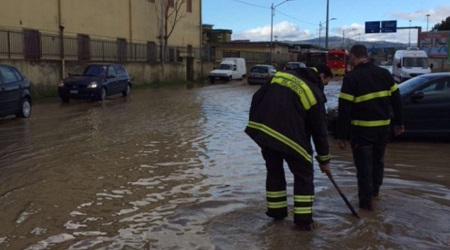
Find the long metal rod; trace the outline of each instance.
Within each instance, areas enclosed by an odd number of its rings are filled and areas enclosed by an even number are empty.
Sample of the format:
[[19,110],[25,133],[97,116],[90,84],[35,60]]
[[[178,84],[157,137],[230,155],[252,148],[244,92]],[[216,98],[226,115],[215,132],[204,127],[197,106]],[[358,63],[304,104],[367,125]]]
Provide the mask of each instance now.
[[360,217],[346,197],[342,192],[334,180],[332,175],[331,172],[327,171],[326,173],[328,177],[333,184],[340,195],[350,210],[351,210],[352,214],[358,218],[360,218]]

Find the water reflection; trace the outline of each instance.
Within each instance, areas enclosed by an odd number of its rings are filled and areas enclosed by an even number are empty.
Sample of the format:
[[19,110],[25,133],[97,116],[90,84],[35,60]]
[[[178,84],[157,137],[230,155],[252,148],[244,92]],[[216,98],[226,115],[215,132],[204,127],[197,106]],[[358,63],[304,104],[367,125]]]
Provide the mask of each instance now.
[[[251,97],[258,87],[239,82],[197,88],[135,91],[129,98],[112,98],[103,103],[79,102],[62,105],[56,102],[36,105],[30,121],[0,120],[0,212],[0,249],[287,249],[440,249],[449,247],[450,229],[448,225],[450,211],[448,155],[450,145],[441,143],[411,142],[389,143],[386,158],[386,176],[380,198],[376,200],[374,213],[360,211],[361,221],[354,217],[330,182],[316,167],[316,201],[314,205],[314,217],[318,228],[311,232],[294,231],[292,216],[281,222],[274,222],[265,217],[265,168],[259,149],[243,132],[247,119]],[[356,207],[356,179],[350,152],[339,151],[335,140],[330,139],[333,157],[332,168],[336,181],[351,203]],[[327,88],[330,103],[339,90],[339,82],[334,82]],[[292,201],[292,176],[288,175],[290,201]]]

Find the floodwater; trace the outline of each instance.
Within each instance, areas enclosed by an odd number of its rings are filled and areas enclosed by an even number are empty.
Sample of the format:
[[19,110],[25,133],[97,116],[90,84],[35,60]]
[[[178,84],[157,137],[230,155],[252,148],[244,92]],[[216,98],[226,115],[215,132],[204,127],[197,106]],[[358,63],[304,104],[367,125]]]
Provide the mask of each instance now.
[[[275,222],[265,216],[265,166],[258,147],[243,131],[247,122],[250,99],[259,86],[249,86],[242,81],[228,84],[219,84],[198,88],[184,88],[136,90],[127,98],[113,97],[103,102],[72,101],[69,105],[54,101],[36,104],[31,118],[27,120],[8,118],[0,120],[0,249],[250,249],[450,249],[450,143],[402,141],[389,144],[387,149],[385,181],[373,212],[361,211],[358,207],[356,180],[350,151],[339,151],[336,141],[330,138],[332,157],[331,166],[335,181],[362,218],[354,217],[330,181],[316,166],[314,216],[317,226],[315,230],[308,232],[294,231],[292,213],[285,221]],[[339,82],[333,82],[327,87],[328,99],[332,102],[339,90]],[[292,177],[287,169],[289,204],[292,210]]]

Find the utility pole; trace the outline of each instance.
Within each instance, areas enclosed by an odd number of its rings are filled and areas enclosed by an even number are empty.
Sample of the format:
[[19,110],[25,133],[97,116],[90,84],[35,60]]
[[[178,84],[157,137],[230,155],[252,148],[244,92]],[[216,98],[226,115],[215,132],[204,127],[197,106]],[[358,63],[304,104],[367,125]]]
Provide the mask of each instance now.
[[321,45],[321,34],[322,24],[320,20],[319,25],[319,48]]
[[165,4],[165,0],[160,0],[161,9],[161,13],[160,32],[160,45],[161,63],[164,63],[165,59],[165,35],[166,37],[165,30],[165,25],[166,19],[165,8],[166,8]]
[[326,5],[326,23],[325,40],[325,49],[328,49],[328,38],[329,22],[329,0],[327,0]]
[[284,1],[274,6],[274,5],[272,2],[271,9],[271,24],[270,41],[270,64],[272,64],[272,56],[274,47],[273,42],[273,18],[275,14],[275,8],[280,5],[286,2],[291,1],[295,1],[293,0],[284,0]]

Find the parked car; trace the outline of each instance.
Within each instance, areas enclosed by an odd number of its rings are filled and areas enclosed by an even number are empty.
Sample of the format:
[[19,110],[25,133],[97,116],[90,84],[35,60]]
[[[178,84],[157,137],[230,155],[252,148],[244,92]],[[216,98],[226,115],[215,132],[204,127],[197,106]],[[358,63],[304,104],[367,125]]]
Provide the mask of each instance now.
[[0,117],[4,117],[10,115],[14,115],[17,117],[26,118],[30,117],[31,113],[32,100],[31,95],[31,87],[29,82],[23,74],[15,67],[7,65],[0,64]]
[[246,76],[246,63],[245,58],[231,57],[223,58],[218,68],[214,68],[213,70],[209,72],[209,77],[210,83],[214,83],[216,81],[220,81],[229,82],[236,79],[244,79]]
[[[398,85],[402,100],[404,117],[405,133],[400,137],[404,137],[412,135],[423,136],[443,137],[450,138],[450,72],[440,72],[438,73],[430,73],[417,76],[406,81]],[[328,125],[328,129],[332,134],[336,132],[337,116],[337,106],[327,110]]]
[[119,94],[127,97],[130,93],[132,84],[129,76],[124,66],[120,64],[102,63],[92,63],[80,67],[73,72],[67,77],[59,83],[58,92],[60,97],[63,102],[67,102],[71,99],[105,100],[109,96]]
[[289,62],[287,63],[286,63],[283,69],[284,71],[289,70],[293,70],[297,68],[306,68],[306,67],[305,63],[301,62]]
[[269,81],[275,73],[276,71],[275,67],[271,65],[258,64],[254,65],[253,65],[247,75],[247,83],[250,84],[263,84]]

